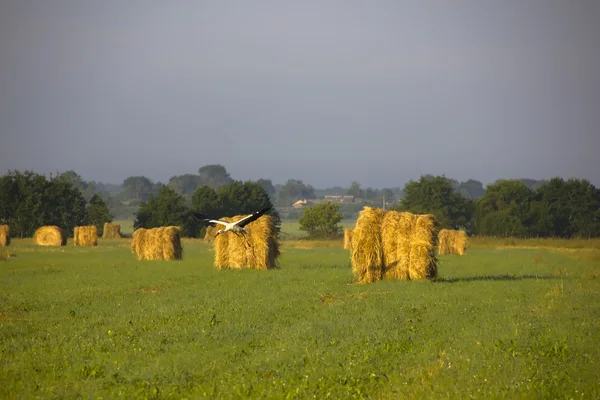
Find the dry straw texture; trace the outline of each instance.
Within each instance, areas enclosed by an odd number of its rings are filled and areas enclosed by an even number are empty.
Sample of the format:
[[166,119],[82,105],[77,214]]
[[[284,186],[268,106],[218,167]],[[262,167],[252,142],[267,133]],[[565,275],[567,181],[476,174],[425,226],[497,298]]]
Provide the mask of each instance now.
[[374,282],[383,278],[383,249],[381,225],[384,217],[385,211],[381,209],[368,207],[364,207],[359,216],[352,234],[352,242],[351,261],[353,273],[356,279],[359,283]]
[[4,247],[10,245],[10,235],[9,226],[7,225],[0,225],[0,247]]
[[352,237],[353,229],[351,228],[345,228],[344,231],[344,249],[351,250],[352,248]]
[[212,226],[208,226],[206,229],[206,232],[204,238],[204,242],[210,243],[214,241],[217,230],[217,228]]
[[435,218],[431,215],[417,215],[405,212],[387,211],[365,207],[360,214],[353,232],[351,261],[354,275],[358,283],[373,282],[382,279],[420,279],[433,278],[437,276],[437,261],[436,257],[438,228]]
[[429,279],[437,277],[437,260],[436,256],[438,235],[439,228],[434,215],[417,215],[415,220],[413,233],[410,245],[410,262],[409,275],[410,279]]
[[438,253],[441,255],[446,254],[465,255],[466,251],[466,247],[468,240],[466,232],[458,230],[453,230],[443,229],[439,231],[438,240]]
[[181,260],[183,255],[183,249],[181,243],[180,227],[175,226],[162,227],[149,229],[139,228],[133,233],[131,245],[131,251],[136,254],[139,260]]
[[[215,251],[215,267],[221,269],[229,268],[232,269],[240,269],[245,268],[265,270],[277,267],[277,259],[280,253],[279,245],[275,223],[275,219],[271,216],[267,215],[263,216],[244,227],[248,234],[237,234],[232,232],[228,232],[219,235],[214,239]],[[230,217],[219,218],[226,222],[232,222],[245,216],[243,215]]]
[[121,238],[120,225],[118,224],[114,224],[106,222],[105,221],[103,228],[103,233],[102,238],[105,239],[117,239]]
[[67,242],[67,238],[66,235],[62,229],[56,226],[42,226],[35,231],[33,238],[34,243],[38,245],[45,246],[65,246]]
[[97,246],[97,241],[98,237],[97,232],[97,226],[80,226],[74,228],[74,246]]
[[386,214],[382,223],[382,235],[384,254],[384,275],[386,279],[409,279],[410,259],[411,243],[414,226],[416,219],[416,215],[406,212],[389,211]]

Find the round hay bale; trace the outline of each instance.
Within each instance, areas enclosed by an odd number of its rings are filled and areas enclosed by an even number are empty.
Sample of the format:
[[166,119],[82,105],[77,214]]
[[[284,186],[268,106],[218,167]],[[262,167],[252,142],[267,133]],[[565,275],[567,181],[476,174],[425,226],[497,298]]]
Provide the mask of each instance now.
[[357,282],[361,283],[378,281],[383,278],[383,250],[381,226],[385,213],[384,209],[364,207],[360,213],[355,226],[352,236],[352,242],[351,261],[353,273]]
[[102,238],[105,239],[119,239],[121,238],[120,225],[118,224],[114,224],[107,222],[105,222],[103,227],[103,231]]
[[353,228],[345,228],[344,231],[344,249],[351,250],[352,246],[352,238]]
[[90,225],[92,226],[80,226],[74,228],[74,246],[97,246],[98,231],[96,226]]
[[67,237],[63,230],[57,226],[42,226],[35,231],[33,238],[34,243],[41,246],[65,246],[67,242]]

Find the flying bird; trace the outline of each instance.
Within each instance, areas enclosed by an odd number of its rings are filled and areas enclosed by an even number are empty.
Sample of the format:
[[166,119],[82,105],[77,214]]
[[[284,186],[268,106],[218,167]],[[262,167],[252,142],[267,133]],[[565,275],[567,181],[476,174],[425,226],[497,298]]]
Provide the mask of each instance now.
[[221,221],[216,219],[212,219],[205,215],[200,213],[194,212],[193,216],[197,219],[212,226],[216,226],[216,224],[220,224],[225,226],[225,228],[218,231],[215,236],[216,237],[221,234],[230,231],[238,234],[242,233],[247,235],[247,231],[243,227],[256,220],[271,209],[271,207],[267,207],[259,211],[257,211],[238,220],[233,222],[229,222]]

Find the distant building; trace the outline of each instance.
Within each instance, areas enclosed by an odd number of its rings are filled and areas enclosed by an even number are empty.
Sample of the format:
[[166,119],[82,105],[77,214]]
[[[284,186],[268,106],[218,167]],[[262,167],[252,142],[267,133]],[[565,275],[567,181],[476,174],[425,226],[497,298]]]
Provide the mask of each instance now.
[[297,209],[307,207],[305,206],[310,206],[315,204],[315,201],[312,200],[302,199],[297,201],[291,206]]

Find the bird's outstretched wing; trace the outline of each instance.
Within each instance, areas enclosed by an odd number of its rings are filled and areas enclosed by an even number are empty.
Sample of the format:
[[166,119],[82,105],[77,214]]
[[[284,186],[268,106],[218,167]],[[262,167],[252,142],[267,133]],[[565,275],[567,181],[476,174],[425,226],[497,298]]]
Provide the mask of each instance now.
[[271,209],[271,207],[270,206],[258,211],[253,213],[237,221],[237,225],[241,227],[243,227],[259,218]]
[[221,224],[226,226],[228,224],[225,222],[221,221],[209,218],[209,217],[203,214],[195,212],[193,212],[193,217],[211,226],[216,226],[216,224]]

